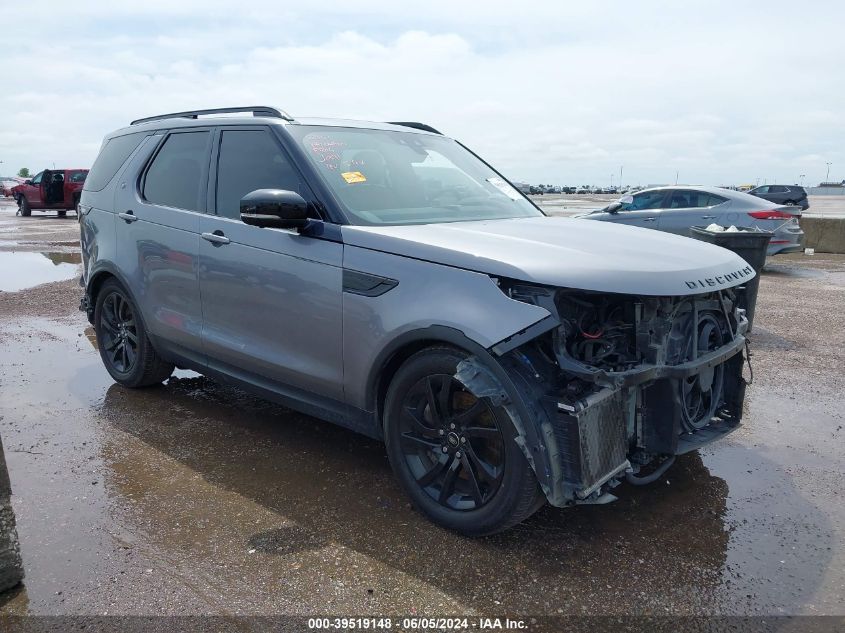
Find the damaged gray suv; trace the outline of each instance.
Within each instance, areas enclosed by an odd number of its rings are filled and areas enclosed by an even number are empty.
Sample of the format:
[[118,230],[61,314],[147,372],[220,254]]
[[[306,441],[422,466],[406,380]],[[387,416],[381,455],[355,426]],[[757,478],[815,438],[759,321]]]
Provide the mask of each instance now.
[[469,535],[489,534],[515,525],[547,502],[559,507],[611,501],[611,489],[622,480],[646,483],[680,455],[723,436],[739,426],[745,386],[742,376],[747,321],[736,296],[755,273],[739,256],[715,246],[656,231],[581,220],[548,217],[480,157],[425,124],[296,119],[271,107],[184,112],[142,119],[107,136],[83,189],[79,210],[84,262],[84,308],[95,328],[103,364],[117,382],[133,389],[162,383],[177,366],[230,382],[296,409],[384,441],[394,472],[416,507],[436,523]]

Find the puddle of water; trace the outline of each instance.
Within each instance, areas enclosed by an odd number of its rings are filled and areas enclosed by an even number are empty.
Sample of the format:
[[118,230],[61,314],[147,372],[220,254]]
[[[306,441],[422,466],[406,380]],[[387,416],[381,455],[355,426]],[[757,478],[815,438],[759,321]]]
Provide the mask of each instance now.
[[0,291],[9,292],[15,292],[42,284],[70,279],[78,275],[81,258],[80,253],[45,253],[17,251],[15,252],[0,252]]

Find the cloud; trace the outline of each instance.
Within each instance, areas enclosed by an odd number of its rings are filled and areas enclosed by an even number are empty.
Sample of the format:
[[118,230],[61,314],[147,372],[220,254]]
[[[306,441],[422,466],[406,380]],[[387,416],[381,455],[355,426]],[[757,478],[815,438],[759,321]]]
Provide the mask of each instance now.
[[309,4],[257,2],[247,3],[150,0],[142,4],[120,3],[106,9],[101,2],[81,1],[59,21],[45,23],[51,4],[39,1],[16,7],[17,19],[39,24],[39,38],[13,28],[4,35],[4,59],[14,78],[0,94],[0,159],[5,173],[27,164],[33,171],[54,163],[78,166],[91,164],[103,135],[141,116],[184,109],[260,103],[280,106],[293,114],[386,120],[422,120],[465,142],[513,179],[544,182],[606,184],[622,165],[627,183],[670,182],[679,170],[681,180],[703,183],[749,182],[757,179],[795,181],[799,170],[811,181],[823,178],[826,160],[845,168],[845,135],[841,121],[845,92],[838,79],[845,43],[838,33],[845,9],[826,5],[823,11],[804,11],[797,31],[787,3],[691,2],[676,6],[658,2],[563,5],[527,0],[518,5],[434,0],[423,5],[374,2]]

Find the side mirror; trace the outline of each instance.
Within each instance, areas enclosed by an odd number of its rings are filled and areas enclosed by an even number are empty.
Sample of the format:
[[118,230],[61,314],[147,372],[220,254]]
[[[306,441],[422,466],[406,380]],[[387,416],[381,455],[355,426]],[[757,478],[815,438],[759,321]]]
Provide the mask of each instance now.
[[308,203],[296,192],[274,189],[259,189],[249,193],[242,198],[240,204],[240,215],[243,222],[249,225],[268,228],[301,229],[309,223],[308,212]]
[[608,205],[605,209],[605,211],[611,214],[619,214],[619,209],[623,206],[621,202],[615,202]]
[[25,180],[23,184],[26,185],[33,185],[33,184],[32,180],[28,179],[26,180]]

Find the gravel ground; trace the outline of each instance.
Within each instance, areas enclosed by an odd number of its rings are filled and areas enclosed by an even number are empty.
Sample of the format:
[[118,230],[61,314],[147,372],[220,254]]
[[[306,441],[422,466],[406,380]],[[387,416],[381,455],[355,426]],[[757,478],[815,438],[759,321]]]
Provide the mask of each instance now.
[[[80,294],[76,278],[0,294],[0,427],[7,454],[27,578],[22,588],[0,599],[0,614],[208,614],[455,615],[638,614],[845,615],[845,502],[837,490],[845,467],[843,404],[845,347],[845,256],[773,257],[763,275],[753,338],[754,383],[749,389],[744,427],[719,444],[681,458],[660,482],[643,489],[620,485],[615,504],[563,510],[547,507],[513,531],[472,541],[439,529],[415,514],[394,481],[382,445],[184,371],[159,388],[131,392],[114,384],[101,366],[86,319],[77,309]],[[15,218],[11,209],[0,206],[0,252],[77,254],[75,218]],[[73,257],[55,257],[54,265],[73,263]],[[0,276],[17,274],[7,267]]]

